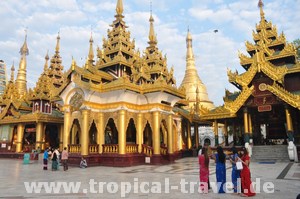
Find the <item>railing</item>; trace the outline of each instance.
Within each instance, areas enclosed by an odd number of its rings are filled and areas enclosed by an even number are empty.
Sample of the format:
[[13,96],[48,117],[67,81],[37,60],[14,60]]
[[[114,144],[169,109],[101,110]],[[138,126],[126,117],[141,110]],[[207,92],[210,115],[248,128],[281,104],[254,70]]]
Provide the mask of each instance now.
[[70,144],[69,146],[68,144],[69,152],[70,153],[80,153],[81,151],[81,145],[79,144]]
[[147,156],[151,157],[153,153],[153,148],[152,147],[145,144],[143,144],[142,147],[142,153],[143,153]]
[[127,144],[126,147],[126,153],[138,153],[138,144]]
[[97,154],[99,151],[99,145],[97,144],[90,144],[89,147],[89,154]]
[[118,144],[104,144],[102,145],[103,149],[103,153],[118,153]]
[[160,150],[161,155],[167,155],[168,149],[167,147],[163,146],[162,147],[161,145]]

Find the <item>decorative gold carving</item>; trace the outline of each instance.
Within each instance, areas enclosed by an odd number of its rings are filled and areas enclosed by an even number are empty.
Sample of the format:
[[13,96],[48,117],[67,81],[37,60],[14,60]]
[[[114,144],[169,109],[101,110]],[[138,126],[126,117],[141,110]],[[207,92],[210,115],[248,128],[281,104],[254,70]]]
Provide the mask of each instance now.
[[267,90],[268,90],[281,99],[292,106],[300,110],[300,97],[299,95],[295,95],[291,93],[285,89],[283,88],[278,84],[277,84],[274,80],[273,85],[267,85]]

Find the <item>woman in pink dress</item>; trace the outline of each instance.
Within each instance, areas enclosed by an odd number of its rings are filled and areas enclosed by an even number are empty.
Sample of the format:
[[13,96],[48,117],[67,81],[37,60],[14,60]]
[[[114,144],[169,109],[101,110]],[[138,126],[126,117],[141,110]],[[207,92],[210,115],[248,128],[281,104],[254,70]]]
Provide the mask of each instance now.
[[209,172],[209,157],[207,152],[207,148],[203,148],[201,152],[201,155],[198,156],[199,164],[200,170],[199,168],[200,182],[200,190],[204,193],[208,193],[208,189],[209,185],[208,186]]

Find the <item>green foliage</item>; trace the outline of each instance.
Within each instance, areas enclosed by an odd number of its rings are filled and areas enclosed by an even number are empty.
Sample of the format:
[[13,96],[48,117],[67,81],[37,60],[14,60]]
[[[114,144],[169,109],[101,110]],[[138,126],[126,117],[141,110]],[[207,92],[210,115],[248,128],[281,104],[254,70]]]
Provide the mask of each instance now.
[[296,48],[297,50],[298,60],[300,57],[300,39],[297,39],[292,42]]

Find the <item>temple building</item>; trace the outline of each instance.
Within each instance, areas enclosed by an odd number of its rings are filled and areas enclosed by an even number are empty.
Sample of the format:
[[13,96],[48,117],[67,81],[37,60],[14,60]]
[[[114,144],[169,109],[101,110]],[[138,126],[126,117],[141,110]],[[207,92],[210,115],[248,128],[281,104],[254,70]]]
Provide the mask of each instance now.
[[[295,48],[292,44],[287,42],[284,33],[278,34],[276,27],[271,22],[266,20],[263,8],[263,2],[260,0],[258,5],[260,9],[260,21],[256,26],[256,31],[253,31],[253,43],[246,41],[246,49],[249,55],[239,53],[240,63],[245,70],[242,74],[228,70],[227,74],[230,82],[240,91],[232,92],[226,90],[224,100],[224,105],[216,108],[203,115],[202,119],[216,123],[221,123],[225,125],[225,137],[229,134],[233,134],[235,144],[243,144],[247,147],[252,144],[257,145],[264,144],[281,145],[285,143],[288,137],[288,151],[290,160],[294,160],[296,152],[294,143],[299,144],[300,140],[300,67]],[[218,144],[217,135],[219,131],[215,128],[216,144]]]
[[[67,147],[70,153],[70,162],[76,164],[80,161],[81,156],[85,156],[90,166],[91,165],[127,166],[146,163],[157,164],[173,162],[180,154],[182,150],[192,149],[192,144],[200,145],[191,134],[191,126],[201,123],[200,117],[196,114],[201,102],[213,105],[208,99],[206,89],[196,74],[196,77],[199,81],[192,92],[198,95],[190,98],[198,107],[183,109],[187,105],[186,94],[184,87],[177,88],[173,68],[167,69],[167,59],[158,48],[158,43],[154,28],[154,20],[151,12],[148,40],[148,45],[142,54],[135,48],[135,40],[131,38],[131,34],[124,20],[122,0],[117,0],[115,19],[107,33],[107,38],[103,39],[102,48],[97,48],[94,55],[94,44],[92,34],[89,41],[89,52],[85,63],[82,67],[77,65],[73,58],[70,69],[63,73],[62,59],[59,54],[60,46],[60,37],[58,33],[55,53],[48,64],[49,58],[47,53],[45,60],[44,70],[33,89],[27,89],[26,70],[27,66],[26,57],[29,53],[27,45],[27,35],[20,51],[21,57],[16,81],[14,79],[14,65],[11,69],[11,77],[7,87],[1,99],[0,128],[6,130],[8,139],[0,141],[8,147],[1,150],[19,154],[39,147],[43,150],[50,146],[62,148]],[[193,59],[191,47],[191,39],[188,35],[187,60]]]

